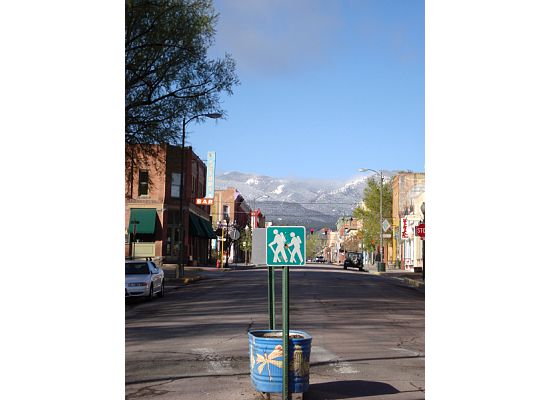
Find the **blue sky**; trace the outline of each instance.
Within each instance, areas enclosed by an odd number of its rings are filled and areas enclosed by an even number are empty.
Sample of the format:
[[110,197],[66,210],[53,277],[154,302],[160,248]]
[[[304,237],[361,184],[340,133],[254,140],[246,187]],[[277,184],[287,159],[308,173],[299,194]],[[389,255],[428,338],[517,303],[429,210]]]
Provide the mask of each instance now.
[[217,172],[234,170],[275,176],[326,179],[346,179],[357,175],[357,168],[424,170],[424,0],[351,0],[343,1],[302,0],[298,2],[289,0],[214,0],[215,9],[220,13],[215,44],[210,52],[213,57],[229,52],[235,59],[241,85],[235,87],[233,96],[223,96],[223,107],[227,113],[227,119],[189,125],[187,141],[203,159],[208,151],[217,151]]

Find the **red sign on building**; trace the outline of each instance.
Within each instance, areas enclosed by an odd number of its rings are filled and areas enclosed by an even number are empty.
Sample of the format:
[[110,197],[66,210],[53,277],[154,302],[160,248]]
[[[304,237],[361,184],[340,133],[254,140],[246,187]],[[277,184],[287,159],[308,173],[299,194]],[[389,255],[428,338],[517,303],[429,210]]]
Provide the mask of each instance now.
[[408,228],[407,223],[407,219],[405,218],[400,219],[402,220],[401,238],[403,239],[407,239],[408,238],[408,234],[407,232]]
[[423,223],[416,226],[415,230],[415,234],[423,239],[424,239],[425,235],[425,224]]
[[198,205],[213,205],[214,203],[214,199],[212,198],[196,198],[195,200],[195,204]]

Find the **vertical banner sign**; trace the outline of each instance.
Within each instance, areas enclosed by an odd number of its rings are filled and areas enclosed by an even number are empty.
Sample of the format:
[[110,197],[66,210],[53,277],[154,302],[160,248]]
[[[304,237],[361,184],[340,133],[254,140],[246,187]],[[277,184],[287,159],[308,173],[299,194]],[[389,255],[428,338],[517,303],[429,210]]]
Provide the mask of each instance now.
[[215,188],[215,165],[216,153],[213,151],[209,151],[207,155],[207,172],[206,193],[205,198],[214,198]]
[[401,218],[401,238],[403,239],[407,239],[408,237],[408,228],[407,219],[405,218]]
[[305,265],[306,251],[306,231],[304,226],[271,226],[266,229],[266,264],[269,266],[298,266]]

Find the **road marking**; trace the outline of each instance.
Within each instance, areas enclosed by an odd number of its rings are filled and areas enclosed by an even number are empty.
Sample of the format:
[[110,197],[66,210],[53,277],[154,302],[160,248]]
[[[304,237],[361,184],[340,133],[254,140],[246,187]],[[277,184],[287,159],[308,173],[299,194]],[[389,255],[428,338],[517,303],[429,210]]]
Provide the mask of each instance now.
[[351,363],[342,360],[342,358],[320,346],[312,346],[310,363],[321,362],[329,362],[329,366],[332,367],[335,372],[341,374],[355,374],[360,372],[354,368]]

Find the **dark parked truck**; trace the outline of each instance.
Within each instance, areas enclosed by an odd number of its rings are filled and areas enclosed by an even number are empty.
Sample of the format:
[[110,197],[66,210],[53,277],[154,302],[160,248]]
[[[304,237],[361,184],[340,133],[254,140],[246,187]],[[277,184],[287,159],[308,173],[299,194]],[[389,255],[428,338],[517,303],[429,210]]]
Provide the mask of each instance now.
[[365,270],[364,269],[364,266],[362,253],[354,252],[347,252],[346,255],[343,268],[347,270],[348,267],[357,268],[361,271]]

